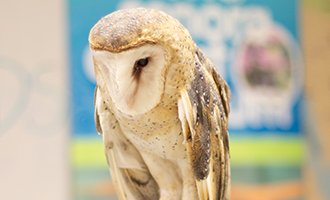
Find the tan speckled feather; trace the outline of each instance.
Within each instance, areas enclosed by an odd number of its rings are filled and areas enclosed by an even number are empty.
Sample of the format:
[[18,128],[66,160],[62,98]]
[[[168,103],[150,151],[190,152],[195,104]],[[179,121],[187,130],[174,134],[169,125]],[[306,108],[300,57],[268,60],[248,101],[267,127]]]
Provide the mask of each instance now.
[[230,166],[228,128],[228,121],[230,93],[229,88],[225,81],[219,75],[213,63],[203,56],[201,51],[197,48],[196,57],[195,79],[191,82],[190,87],[187,91],[182,91],[182,104],[184,112],[182,119],[183,123],[186,123],[184,133],[187,143],[189,157],[197,183],[200,199],[229,199],[230,193]]

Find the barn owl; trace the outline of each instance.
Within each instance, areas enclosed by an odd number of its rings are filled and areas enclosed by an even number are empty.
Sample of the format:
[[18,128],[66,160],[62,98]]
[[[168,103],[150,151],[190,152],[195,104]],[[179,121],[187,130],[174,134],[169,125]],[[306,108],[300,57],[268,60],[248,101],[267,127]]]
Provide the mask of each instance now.
[[163,12],[144,8],[118,10],[102,18],[90,31],[89,40],[92,53],[97,84],[95,92],[95,121],[98,133],[103,136],[104,147],[111,174],[120,200],[158,200],[220,200],[229,199],[230,193],[230,167],[228,129],[228,122],[230,91],[227,84],[218,73],[214,64],[206,58],[194,42],[187,29],[176,20]]

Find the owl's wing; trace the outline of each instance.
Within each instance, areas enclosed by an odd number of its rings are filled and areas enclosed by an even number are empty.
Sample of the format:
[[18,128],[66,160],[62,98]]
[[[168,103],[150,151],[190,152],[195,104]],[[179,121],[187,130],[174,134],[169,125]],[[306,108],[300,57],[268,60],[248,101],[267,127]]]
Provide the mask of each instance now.
[[181,98],[178,103],[179,117],[182,125],[185,141],[187,145],[188,155],[189,159],[196,182],[197,187],[200,200],[226,200],[230,198],[230,162],[229,149],[228,122],[230,91],[227,84],[218,73],[214,64],[203,56],[199,48],[195,56],[195,60],[194,79],[191,83],[191,87],[181,93]]
[[136,200],[155,199],[159,199],[159,189],[157,184],[151,175],[139,152],[133,144],[125,137],[115,116],[110,110],[106,104],[107,100],[103,98],[103,96],[98,87],[95,89],[95,122],[98,133],[103,135],[103,139],[105,151],[113,181],[115,185],[118,196],[120,200]]

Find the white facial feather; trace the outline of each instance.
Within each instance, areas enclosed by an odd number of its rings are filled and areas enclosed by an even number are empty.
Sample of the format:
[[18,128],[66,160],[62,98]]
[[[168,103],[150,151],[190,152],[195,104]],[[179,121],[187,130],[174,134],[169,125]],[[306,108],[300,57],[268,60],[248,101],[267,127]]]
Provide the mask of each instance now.
[[[118,53],[111,53],[107,51],[100,51],[92,50],[93,56],[96,60],[105,81],[111,97],[116,107],[122,112],[129,115],[143,114],[157,105],[161,99],[164,89],[165,77],[165,59],[163,47],[156,45],[149,45],[149,44],[141,47]],[[135,64],[138,60],[148,58],[148,64],[141,68],[141,72],[138,79],[133,74]]]

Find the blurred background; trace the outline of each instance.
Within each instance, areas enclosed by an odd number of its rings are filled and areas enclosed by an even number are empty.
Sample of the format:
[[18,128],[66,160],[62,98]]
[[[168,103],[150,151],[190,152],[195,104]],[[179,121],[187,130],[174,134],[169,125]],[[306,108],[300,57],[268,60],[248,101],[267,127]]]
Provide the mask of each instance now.
[[232,178],[232,200],[330,200],[330,137],[328,133],[330,129],[330,30],[330,0],[178,0],[140,1],[72,0],[26,1],[20,0],[0,1],[0,177],[0,199],[9,200],[27,199],[72,200],[94,200],[117,199],[107,166],[102,144],[101,136],[97,135],[94,124],[94,108],[93,103],[95,83],[92,61],[88,44],[88,32],[100,18],[118,9],[137,7],[146,7],[162,10],[179,20],[190,32],[199,47],[217,66],[220,73],[229,84],[233,94],[231,103],[230,126],[230,134]]

